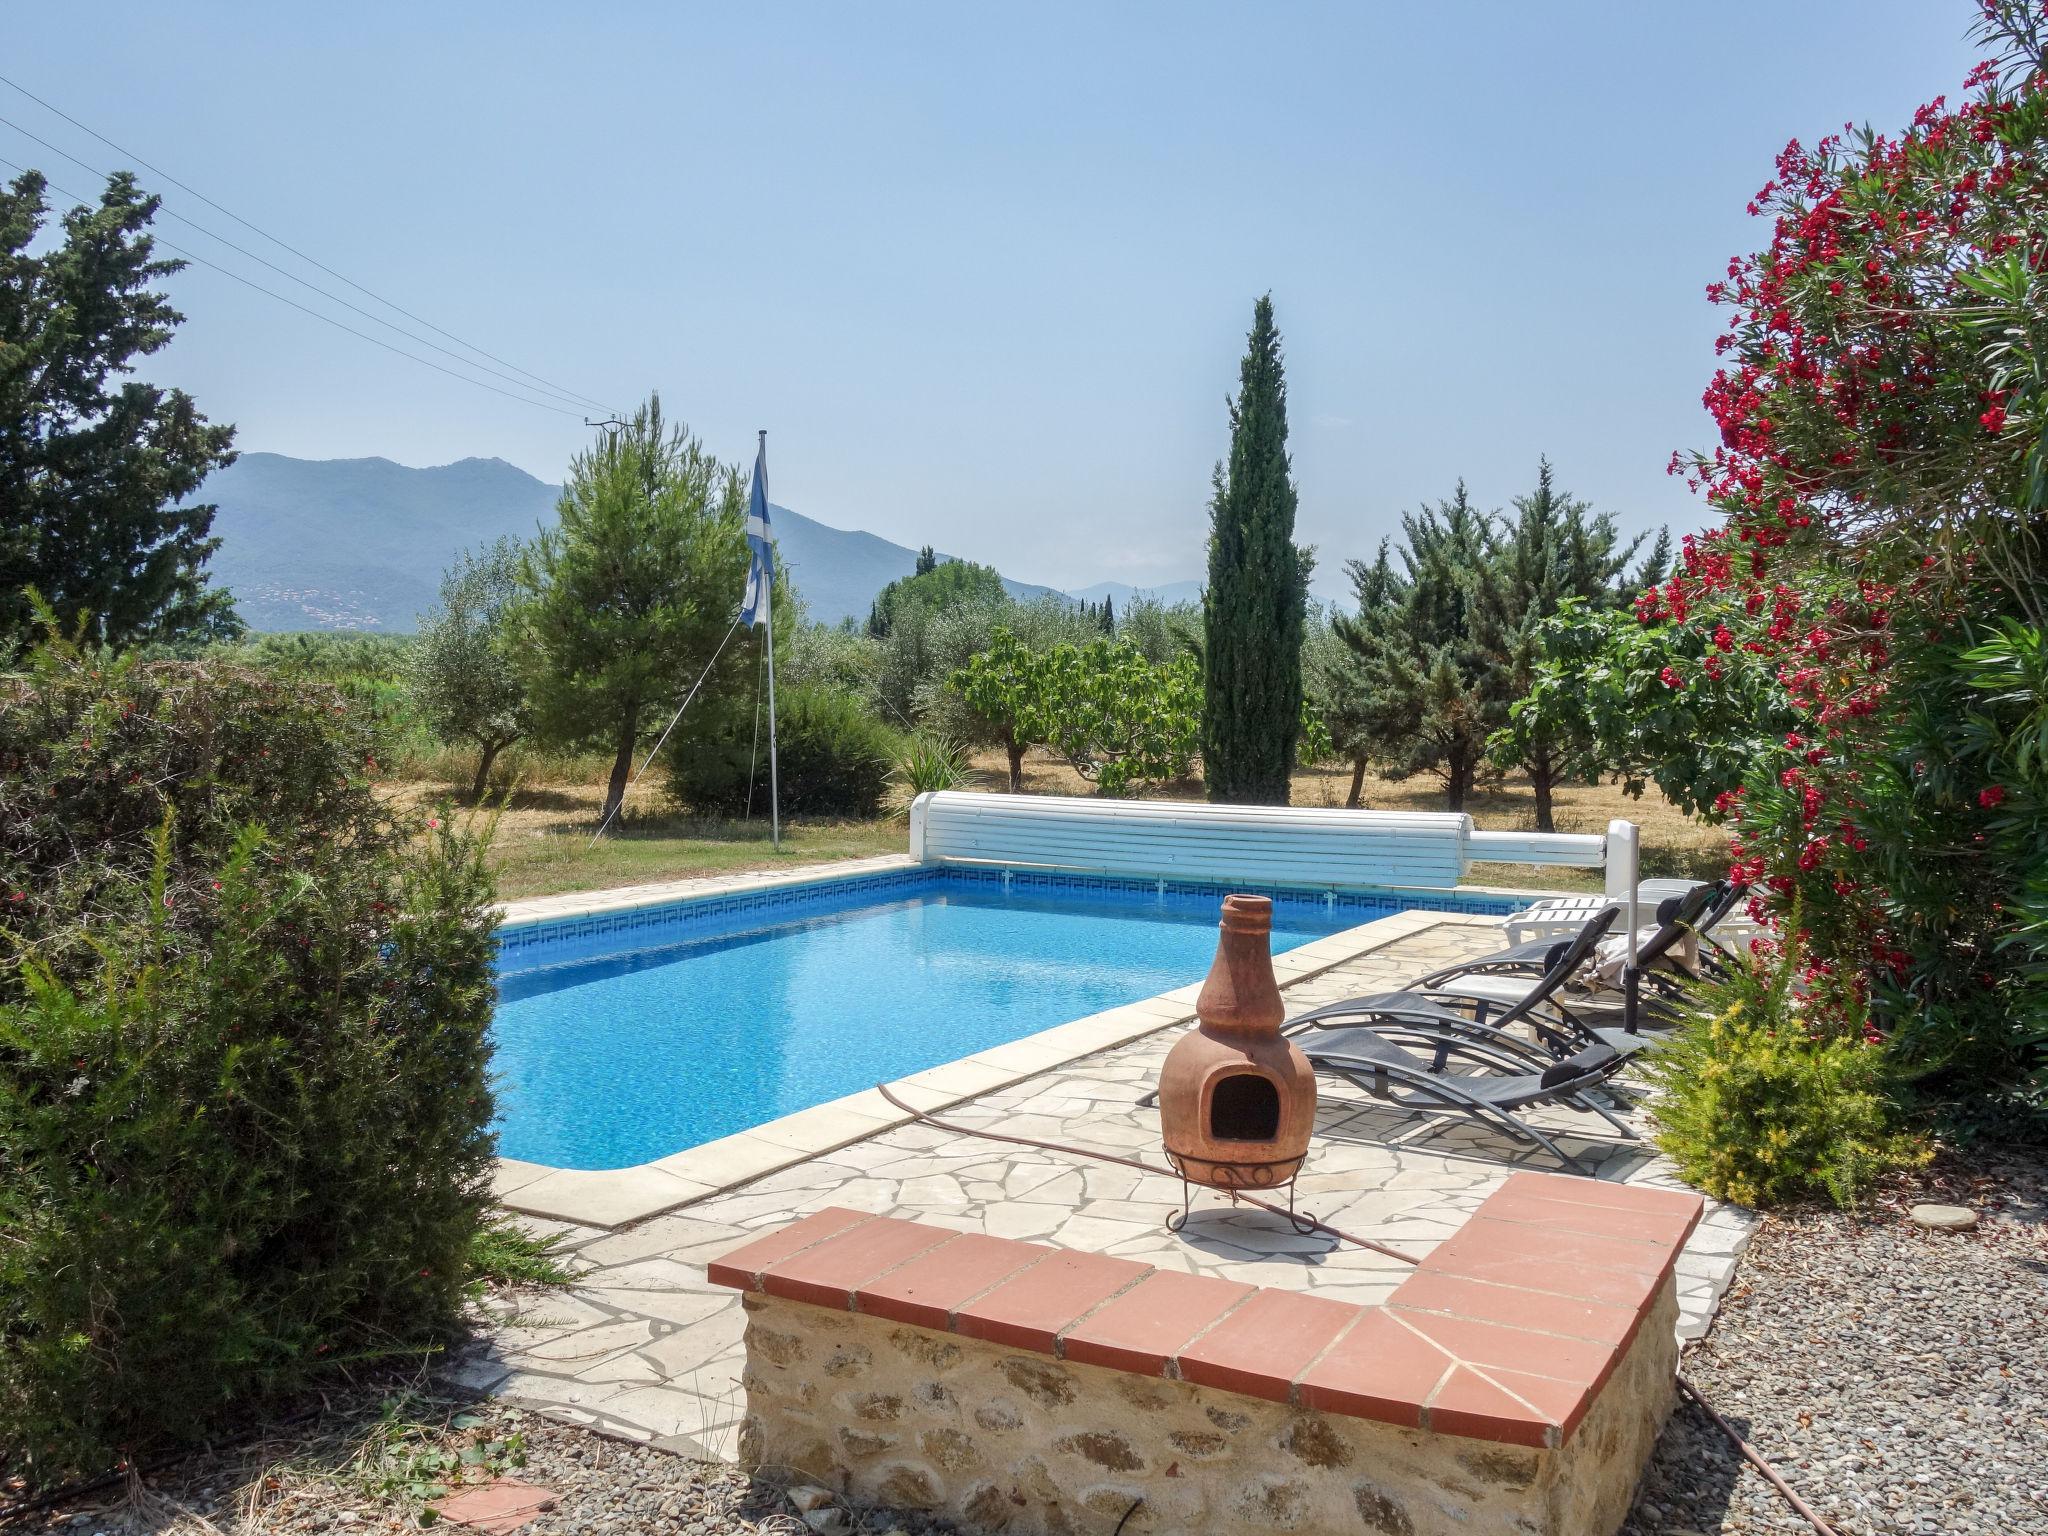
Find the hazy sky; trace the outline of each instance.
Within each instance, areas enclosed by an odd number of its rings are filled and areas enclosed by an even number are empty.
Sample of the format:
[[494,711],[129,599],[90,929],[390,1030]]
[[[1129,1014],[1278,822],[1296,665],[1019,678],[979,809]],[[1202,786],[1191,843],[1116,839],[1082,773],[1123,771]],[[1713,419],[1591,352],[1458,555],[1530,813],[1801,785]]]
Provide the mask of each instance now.
[[[4,4],[0,73],[328,266],[519,367],[623,409],[653,388],[720,453],[742,460],[767,426],[775,499],[822,520],[993,562],[1011,576],[1063,585],[1199,574],[1209,481],[1255,295],[1270,288],[1286,342],[1301,538],[1318,546],[1325,577],[1462,474],[1483,504],[1505,504],[1549,453],[1565,484],[1637,527],[1702,521],[1666,459],[1711,434],[1700,405],[1717,324],[1702,287],[1766,235],[1742,210],[1788,136],[1813,139],[1852,118],[1892,129],[1968,69],[1967,0],[1733,0],[1642,3],[898,5],[449,4]],[[576,409],[560,415],[453,382],[197,267],[172,281],[189,324],[147,375],[185,387],[250,450],[431,464],[494,454],[552,480],[588,434]],[[413,351],[425,352],[165,218],[164,237]],[[119,155],[3,86],[0,114],[103,170]],[[81,194],[98,188],[79,168],[0,125],[0,153]],[[170,206],[284,266],[293,259],[146,172]]]

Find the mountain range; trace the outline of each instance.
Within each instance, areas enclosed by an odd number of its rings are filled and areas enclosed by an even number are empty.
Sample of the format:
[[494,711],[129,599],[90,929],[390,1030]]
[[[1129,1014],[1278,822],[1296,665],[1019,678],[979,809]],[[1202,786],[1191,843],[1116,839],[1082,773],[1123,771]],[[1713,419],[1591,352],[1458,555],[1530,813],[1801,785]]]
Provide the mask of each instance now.
[[[500,459],[466,459],[446,465],[416,469],[381,458],[311,460],[251,451],[211,477],[198,495],[219,507],[212,530],[223,542],[209,565],[214,580],[234,592],[243,620],[256,630],[353,629],[407,633],[436,601],[441,574],[458,553],[508,534],[524,538],[552,522],[559,489]],[[868,532],[835,528],[777,504],[770,514],[783,560],[811,618],[828,623],[864,618],[882,586],[913,571],[917,552]],[[1122,609],[1137,590],[1118,583],[1101,583],[1071,596],[1097,602],[1107,594]],[[1005,587],[1020,600],[1052,594],[1055,589],[1004,578]],[[1199,591],[1199,583],[1178,583],[1160,592]]]

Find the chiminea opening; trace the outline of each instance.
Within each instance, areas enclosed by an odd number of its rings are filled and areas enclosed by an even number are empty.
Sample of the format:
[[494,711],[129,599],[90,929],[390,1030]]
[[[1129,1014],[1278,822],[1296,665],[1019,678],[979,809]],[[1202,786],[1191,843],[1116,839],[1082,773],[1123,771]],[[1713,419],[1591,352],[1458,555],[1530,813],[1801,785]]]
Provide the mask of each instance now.
[[1214,1083],[1211,1096],[1209,1133],[1214,1139],[1234,1141],[1270,1141],[1278,1135],[1282,1104],[1277,1088],[1267,1077],[1251,1073],[1239,1073],[1222,1077]]

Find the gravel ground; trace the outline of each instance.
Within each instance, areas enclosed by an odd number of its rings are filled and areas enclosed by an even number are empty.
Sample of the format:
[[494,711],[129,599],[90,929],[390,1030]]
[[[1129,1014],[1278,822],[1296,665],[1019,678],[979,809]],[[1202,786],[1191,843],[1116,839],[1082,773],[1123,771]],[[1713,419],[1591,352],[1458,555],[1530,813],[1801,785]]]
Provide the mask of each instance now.
[[[760,1532],[762,1536],[814,1536],[785,1496],[735,1470],[611,1438],[515,1408],[399,1392],[395,1418],[384,1411],[394,1398],[383,1386],[338,1403],[313,1426],[231,1451],[192,1457],[153,1477],[138,1503],[120,1485],[4,1529],[78,1536],[137,1536],[141,1532],[237,1536],[367,1536],[379,1532],[443,1529],[432,1513],[450,1491],[503,1476],[553,1492],[553,1502],[520,1530],[520,1536],[618,1536],[642,1532],[681,1536]],[[818,1513],[817,1526],[852,1536],[945,1536],[953,1527],[922,1516],[874,1511],[835,1501],[840,1518]]]
[[[1961,1536],[1971,1533],[2048,1533],[2048,1161],[2039,1154],[1976,1153],[1967,1166],[1951,1158],[1885,1192],[1857,1220],[1831,1212],[1772,1217],[1759,1228],[1709,1335],[1687,1350],[1682,1372],[1842,1536]],[[1696,1408],[1684,1404],[1662,1438],[1624,1532],[1636,1536],[1809,1530]],[[1928,1232],[1909,1222],[1906,1207],[1921,1201],[1967,1205],[1984,1216],[1979,1228],[1967,1233]]]
[[[1711,1334],[1687,1350],[1684,1373],[1844,1536],[2048,1536],[2048,1158],[1979,1152],[1967,1167],[1952,1158],[1888,1191],[1858,1218],[1819,1212],[1772,1217],[1754,1238]],[[808,1536],[816,1529],[926,1536],[950,1529],[917,1515],[847,1508],[843,1521],[822,1510],[806,1525],[787,1500],[733,1470],[631,1445],[501,1405],[464,1403],[389,1380],[334,1398],[320,1414],[225,1451],[187,1458],[155,1475],[136,1498],[118,1487],[0,1529],[81,1536],[167,1530],[198,1536],[348,1536],[431,1525],[436,1485],[506,1476],[553,1490],[556,1502],[522,1530],[534,1536],[709,1536],[726,1533]],[[1732,1536],[1808,1529],[1695,1408],[1682,1406],[1659,1443],[1623,1536]],[[1905,1208],[1922,1199],[1967,1205],[1985,1214],[1975,1232],[1937,1234],[1911,1224]]]

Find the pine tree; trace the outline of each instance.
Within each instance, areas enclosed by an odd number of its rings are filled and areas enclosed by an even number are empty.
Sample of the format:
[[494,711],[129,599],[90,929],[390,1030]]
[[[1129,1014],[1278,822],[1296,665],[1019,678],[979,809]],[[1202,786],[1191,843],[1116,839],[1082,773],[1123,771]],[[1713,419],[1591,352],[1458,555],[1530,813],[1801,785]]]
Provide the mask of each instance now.
[[1538,830],[1554,831],[1554,793],[1575,755],[1573,743],[1553,738],[1532,725],[1510,728],[1509,706],[1528,692],[1540,654],[1539,625],[1568,597],[1603,605],[1622,603],[1665,557],[1669,540],[1660,537],[1647,563],[1626,574],[1643,539],[1624,541],[1612,517],[1559,490],[1546,459],[1532,493],[1515,499],[1512,519],[1479,511],[1461,481],[1450,499],[1402,516],[1401,572],[1394,569],[1384,542],[1374,563],[1349,562],[1358,612],[1333,619],[1342,647],[1318,668],[1317,700],[1334,742],[1352,758],[1356,788],[1368,763],[1379,762],[1393,778],[1429,771],[1442,780],[1449,809],[1462,810],[1485,762],[1526,772],[1534,789]]
[[1210,800],[1286,805],[1300,724],[1302,693],[1301,643],[1305,620],[1308,560],[1292,541],[1297,502],[1289,465],[1283,360],[1270,294],[1258,299],[1236,399],[1230,404],[1231,442],[1228,459],[1215,469],[1205,602],[1203,749],[1204,775]]
[[1463,810],[1485,755],[1488,735],[1506,716],[1492,662],[1474,631],[1474,610],[1483,573],[1494,556],[1497,538],[1494,518],[1473,506],[1461,480],[1451,499],[1402,516],[1401,573],[1382,556],[1372,567],[1354,560],[1349,567],[1360,611],[1334,620],[1337,633],[1350,651],[1348,704],[1358,713],[1352,740],[1355,779],[1363,759],[1377,758],[1395,779],[1429,771],[1442,780],[1449,810]]
[[115,378],[167,345],[182,317],[154,285],[185,263],[155,258],[148,228],[159,204],[124,173],[111,176],[97,208],[77,208],[64,217],[62,242],[37,249],[46,210],[44,177],[30,170],[0,191],[0,663],[28,641],[33,626],[28,588],[40,592],[67,631],[83,617],[89,637],[108,646],[239,629],[227,593],[207,586],[203,566],[219,542],[209,535],[215,507],[187,500],[211,471],[232,461],[233,427],[210,424],[183,392]]
[[[1347,809],[1361,807],[1365,777],[1368,768],[1383,757],[1380,747],[1384,705],[1372,689],[1372,680],[1359,665],[1339,626],[1344,616],[1334,614],[1311,630],[1304,645],[1304,685],[1313,709],[1319,714],[1336,753],[1350,762],[1352,773],[1346,800]],[[1391,566],[1388,540],[1382,539],[1374,562],[1348,561],[1347,572],[1353,585],[1354,603],[1359,614],[1377,612],[1395,596],[1398,580]]]
[[929,574],[937,569],[938,562],[934,547],[927,545],[921,548],[916,557],[913,575],[918,576]]
[[1105,635],[1113,636],[1117,632],[1112,597],[1106,594],[1099,613],[1099,627]]
[[[708,664],[733,621],[747,570],[744,472],[717,460],[684,426],[666,424],[656,395],[629,422],[574,458],[559,502],[557,526],[544,530],[529,548],[520,575],[522,595],[511,621],[535,716],[536,734],[555,746],[600,748],[613,754],[603,812],[609,816],[623,798],[638,748]],[[724,695],[752,691],[756,663],[743,646],[730,646],[690,710],[704,720]],[[776,582],[774,634],[781,645],[791,629],[786,582]]]

